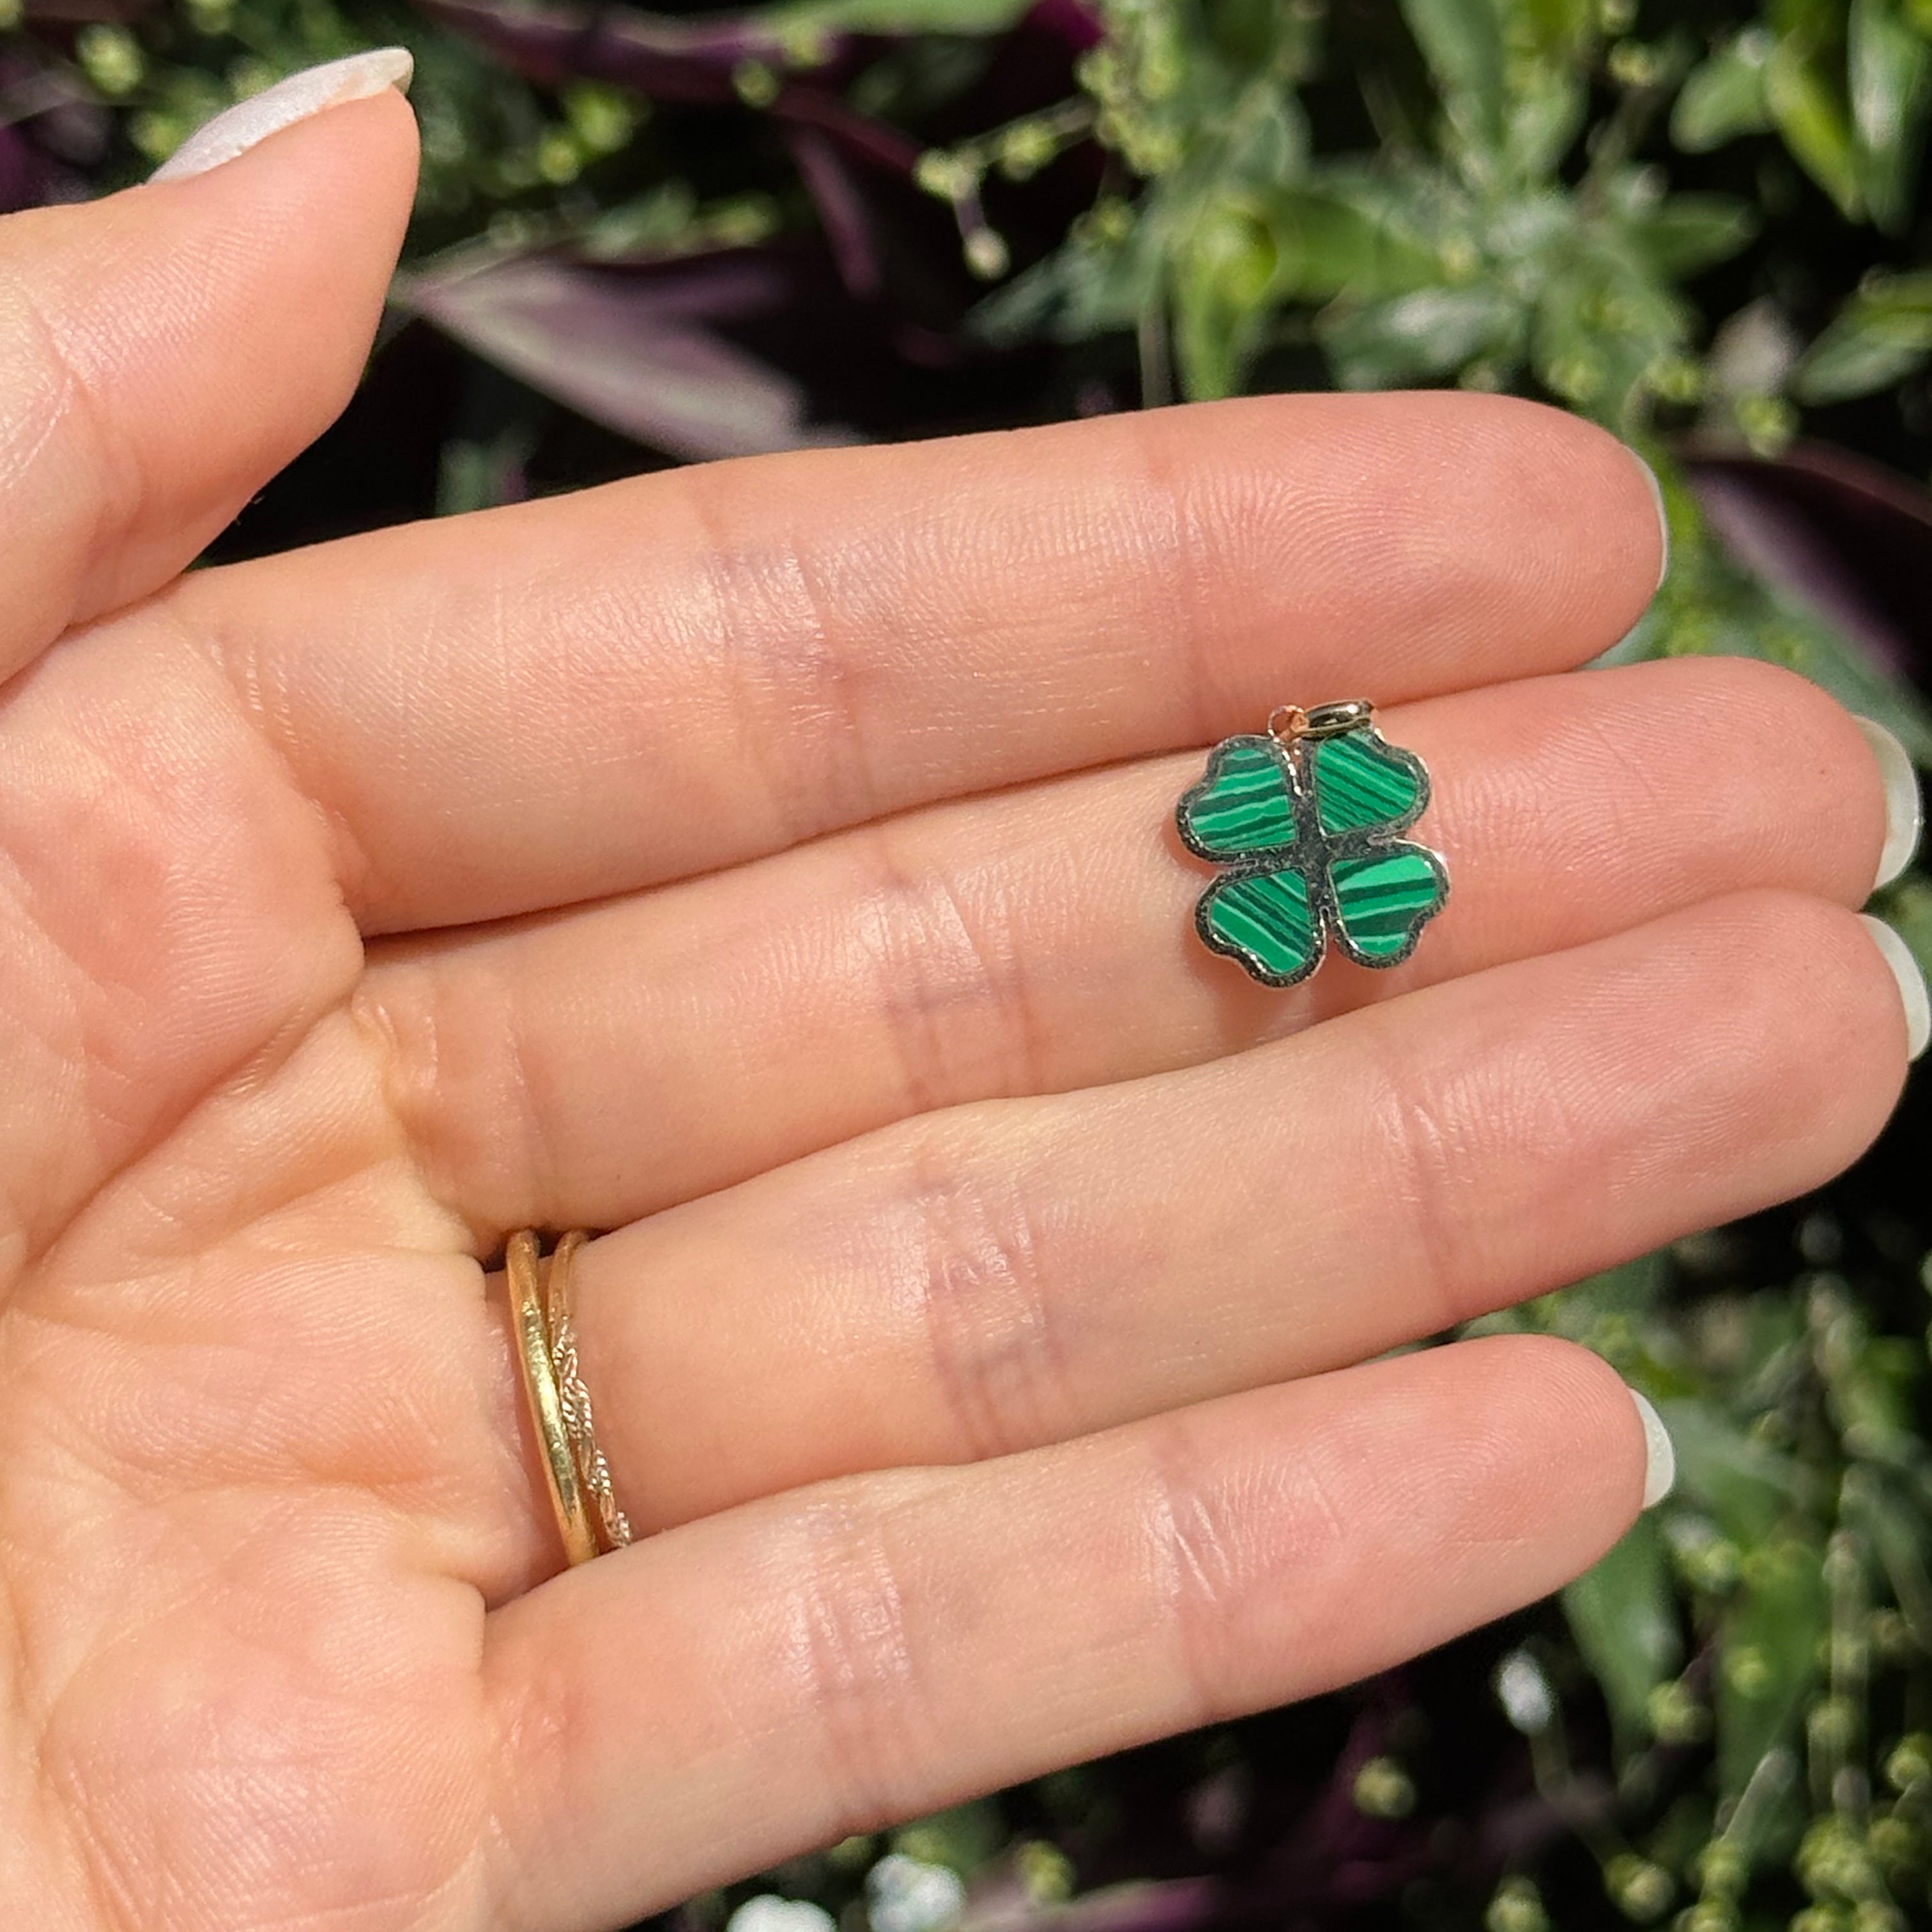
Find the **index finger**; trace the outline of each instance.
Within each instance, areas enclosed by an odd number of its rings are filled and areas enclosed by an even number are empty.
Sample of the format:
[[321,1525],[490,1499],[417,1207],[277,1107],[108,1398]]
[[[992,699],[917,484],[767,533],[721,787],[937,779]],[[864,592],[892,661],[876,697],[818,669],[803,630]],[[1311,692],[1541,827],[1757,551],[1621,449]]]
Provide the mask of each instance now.
[[1575,417],[1504,398],[1432,393],[1267,398],[901,447],[802,453],[669,472],[562,499],[372,536],[187,579],[170,598],[171,615],[211,640],[260,722],[343,836],[344,886],[366,931],[398,930],[487,919],[631,890],[742,860],[907,806],[1257,729],[1273,705],[1363,695],[1383,703],[1578,664],[1616,641],[1640,614],[1660,577],[1664,542],[1654,478],[1624,446]]

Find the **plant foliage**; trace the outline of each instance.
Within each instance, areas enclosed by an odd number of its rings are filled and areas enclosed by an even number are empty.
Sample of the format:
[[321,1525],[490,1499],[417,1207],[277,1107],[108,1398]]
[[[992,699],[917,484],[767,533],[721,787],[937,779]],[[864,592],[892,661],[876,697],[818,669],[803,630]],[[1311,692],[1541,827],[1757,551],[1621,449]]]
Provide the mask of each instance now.
[[[1932,111],[1932,0],[1762,0],[1762,4],[1532,0],[805,0],[708,14],[524,0],[0,0],[0,207],[133,179],[212,112],[302,64],[395,39],[416,51],[425,172],[398,302],[518,378],[474,376],[444,435],[439,507],[461,508],[524,490],[555,399],[672,458],[1269,388],[1449,383],[1542,396],[1610,426],[1657,459],[1676,539],[1670,579],[1623,655],[1740,652],[1800,668],[1932,757],[1932,728],[1908,676],[1924,637],[1851,622],[1829,572],[1773,584],[1713,537],[1696,482],[1709,458],[1774,459],[1797,439],[1828,437],[1917,476],[1930,463],[1932,304],[1924,137]],[[1895,1932],[1932,1913],[1932,1450],[1927,1444],[1928,1107],[1919,1094],[1874,1159],[1826,1195],[1475,1324],[1566,1334],[1599,1351],[1658,1402],[1679,1448],[1680,1488],[1561,1603],[1353,1693],[1093,1767],[811,1858],[683,1909],[687,1928],[806,1932],[831,1922],[906,1932],[1059,1921],[1118,1928],[1286,1922],[1532,1931],[1673,1921],[1684,1932]],[[1882,908],[1932,964],[1932,886],[1910,874]]]

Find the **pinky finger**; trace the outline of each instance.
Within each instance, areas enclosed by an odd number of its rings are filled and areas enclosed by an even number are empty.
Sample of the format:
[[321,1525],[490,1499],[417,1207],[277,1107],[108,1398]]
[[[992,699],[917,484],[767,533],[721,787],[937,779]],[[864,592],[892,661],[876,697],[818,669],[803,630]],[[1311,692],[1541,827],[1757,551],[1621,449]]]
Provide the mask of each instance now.
[[1146,1739],[1312,1694],[1371,1672],[1541,1596],[1582,1570],[1620,1535],[1661,1478],[1630,1393],[1598,1358],[1550,1339],[1513,1336],[1461,1344],[1221,1400],[1064,1444],[959,1468],[904,1470],[830,1482],[700,1520],[555,1579],[494,1616],[485,1674],[501,1736],[494,1924],[538,1932],[618,1924],[801,1850]]

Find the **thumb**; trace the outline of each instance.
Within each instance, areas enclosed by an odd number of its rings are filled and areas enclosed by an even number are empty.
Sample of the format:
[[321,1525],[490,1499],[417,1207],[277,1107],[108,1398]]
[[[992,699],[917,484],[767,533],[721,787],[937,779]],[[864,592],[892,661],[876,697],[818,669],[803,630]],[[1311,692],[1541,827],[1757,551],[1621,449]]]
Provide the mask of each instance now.
[[397,90],[410,72],[407,53],[388,49],[300,73],[209,123],[149,183],[86,206],[34,210],[0,219],[0,680],[29,661],[65,628],[153,591],[182,568],[270,476],[326,427],[349,399],[364,362],[412,202],[417,154],[413,117]]

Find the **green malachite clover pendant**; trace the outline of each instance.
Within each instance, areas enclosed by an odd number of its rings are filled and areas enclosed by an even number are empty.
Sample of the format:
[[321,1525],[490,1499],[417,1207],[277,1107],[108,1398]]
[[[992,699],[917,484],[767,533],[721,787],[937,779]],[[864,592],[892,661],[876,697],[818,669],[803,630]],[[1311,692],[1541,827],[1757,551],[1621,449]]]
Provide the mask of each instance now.
[[1180,837],[1191,852],[1226,868],[1197,902],[1195,925],[1207,947],[1235,959],[1256,980],[1276,988],[1294,985],[1317,970],[1330,941],[1362,966],[1391,968],[1411,956],[1426,922],[1443,908],[1450,888],[1445,862],[1432,850],[1396,836],[1414,824],[1429,804],[1430,777],[1420,759],[1382,739],[1366,700],[1314,707],[1280,706],[1262,734],[1230,736],[1213,748],[1204,778],[1183,795],[1176,812]]

